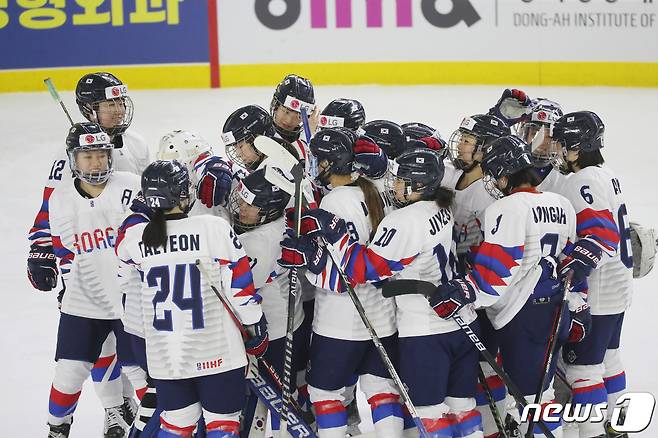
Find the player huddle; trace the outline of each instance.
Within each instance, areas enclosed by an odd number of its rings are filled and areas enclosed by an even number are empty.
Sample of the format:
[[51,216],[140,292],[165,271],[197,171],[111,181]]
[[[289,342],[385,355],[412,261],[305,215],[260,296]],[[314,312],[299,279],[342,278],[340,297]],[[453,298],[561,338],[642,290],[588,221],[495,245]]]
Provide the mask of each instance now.
[[[614,402],[626,386],[619,348],[624,313],[630,304],[633,278],[645,275],[652,269],[656,243],[654,232],[630,223],[621,184],[603,160],[604,124],[594,111],[564,113],[558,103],[507,89],[490,111],[466,116],[446,141],[435,128],[417,122],[367,121],[363,105],[355,99],[334,99],[320,112],[310,80],[288,74],[275,90],[269,112],[256,104],[238,108],[224,121],[221,138],[226,154],[220,154],[196,133],[175,129],[161,138],[156,161],[150,162],[147,144],[129,129],[134,109],[125,84],[110,73],[85,74],[76,87],[76,101],[87,122],[73,124],[66,138],[66,155],[54,162],[29,239],[28,276],[35,289],[59,291],[60,312],[55,373],[49,399],[49,438],[68,437],[83,383],[90,376],[105,412],[104,437],[263,437],[268,413],[274,435],[342,437],[358,434],[357,382],[368,400],[377,437],[562,437],[561,421],[520,422],[519,409],[529,403],[549,404],[555,400],[554,377],[558,375],[572,402],[590,406]],[[578,426],[582,438],[624,436],[602,422],[586,421]]]

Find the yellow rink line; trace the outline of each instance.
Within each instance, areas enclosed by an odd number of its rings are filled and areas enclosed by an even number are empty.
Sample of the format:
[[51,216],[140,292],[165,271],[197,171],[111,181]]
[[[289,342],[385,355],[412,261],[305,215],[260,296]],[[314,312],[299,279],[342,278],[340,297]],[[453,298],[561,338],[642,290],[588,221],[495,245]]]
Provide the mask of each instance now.
[[[658,63],[624,62],[361,62],[357,63],[312,63],[276,64],[220,65],[220,87],[257,86],[273,86],[287,74],[293,72],[311,79],[314,84],[324,85],[375,84],[395,85],[448,84],[590,86],[658,87]],[[205,64],[105,66],[45,69],[0,70],[0,92],[33,91],[44,91],[42,80],[51,76],[61,90],[73,90],[77,81],[83,74],[93,71],[109,70],[119,77],[132,89],[157,88],[210,88],[210,66]]]

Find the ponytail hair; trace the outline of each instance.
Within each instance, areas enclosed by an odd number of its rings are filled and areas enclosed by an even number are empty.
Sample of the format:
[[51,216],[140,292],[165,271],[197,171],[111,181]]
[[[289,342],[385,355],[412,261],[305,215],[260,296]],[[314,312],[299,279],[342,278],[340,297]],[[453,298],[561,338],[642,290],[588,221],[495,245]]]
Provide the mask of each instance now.
[[155,248],[165,245],[167,236],[165,213],[163,209],[156,209],[154,215],[144,229],[142,236],[142,242],[147,246]]
[[384,217],[383,202],[378,191],[372,182],[361,176],[355,181],[363,193],[370,220],[372,232],[370,237],[371,239]]
[[433,199],[434,199],[439,208],[450,208],[454,199],[455,193],[453,190],[440,186],[438,186],[434,193]]

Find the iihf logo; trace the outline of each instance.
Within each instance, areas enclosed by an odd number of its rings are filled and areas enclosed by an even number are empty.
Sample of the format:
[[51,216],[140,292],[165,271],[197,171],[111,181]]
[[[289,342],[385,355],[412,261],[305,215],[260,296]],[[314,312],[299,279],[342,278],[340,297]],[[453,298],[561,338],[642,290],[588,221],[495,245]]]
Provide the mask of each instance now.
[[547,116],[546,112],[542,111],[540,111],[537,115],[538,120],[542,121],[545,120],[546,120]]
[[119,88],[117,87],[113,87],[111,91],[112,95],[116,97],[119,96],[120,96],[121,92]]
[[300,105],[299,101],[295,99],[294,98],[291,102],[291,108],[294,109],[298,109]]
[[95,137],[92,135],[87,135],[85,138],[86,143],[90,144],[94,142],[95,141]]

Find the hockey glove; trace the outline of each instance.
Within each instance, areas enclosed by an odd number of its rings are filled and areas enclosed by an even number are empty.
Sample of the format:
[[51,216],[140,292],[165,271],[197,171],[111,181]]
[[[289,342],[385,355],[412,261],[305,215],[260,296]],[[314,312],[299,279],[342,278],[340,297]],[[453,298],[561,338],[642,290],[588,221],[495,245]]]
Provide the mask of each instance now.
[[355,167],[361,170],[363,174],[370,178],[379,178],[385,175],[388,168],[388,160],[385,154],[373,140],[366,136],[362,136],[358,138],[353,147]]
[[438,286],[432,295],[428,297],[429,304],[440,317],[444,319],[449,319],[456,315],[459,310],[466,305],[475,301],[475,291],[472,285],[465,278],[458,278],[449,281]]
[[[303,236],[315,237],[322,236],[331,244],[333,244],[340,240],[347,232],[346,224],[344,220],[334,214],[322,209],[309,209],[302,210],[300,234]],[[294,210],[291,208],[286,210],[286,226],[291,229],[295,228],[294,219]]]
[[569,326],[569,337],[568,342],[578,342],[582,341],[592,328],[592,315],[589,310],[589,306],[583,297],[583,294],[572,291],[567,291],[567,301],[569,305],[569,315],[571,318],[571,322]]
[[27,263],[27,270],[28,278],[35,289],[43,291],[50,291],[57,286],[58,273],[56,259],[52,246],[39,246],[33,244],[30,248]]
[[572,284],[576,284],[580,283],[586,279],[596,267],[600,261],[602,256],[602,250],[600,246],[592,240],[587,238],[583,238],[576,242],[571,252],[562,262],[559,269],[559,273],[561,277],[570,279]]
[[533,294],[537,297],[549,297],[559,293],[562,285],[562,281],[558,277],[557,271],[558,261],[555,257],[549,255],[549,256],[542,257],[538,263],[541,269],[541,275],[534,289]]
[[443,154],[446,150],[445,148],[446,144],[444,140],[434,137],[424,137],[419,139],[421,141],[425,144],[428,149],[434,150]]
[[245,343],[245,349],[247,354],[260,358],[264,355],[267,350],[269,343],[269,337],[267,329],[267,321],[264,314],[256,324],[245,326],[245,328],[250,337]]
[[232,184],[232,174],[230,166],[220,158],[213,156],[208,159],[204,164],[205,167],[201,174],[198,189],[198,197],[204,205],[211,209],[214,206],[225,206],[227,203]]
[[299,239],[292,237],[290,230],[288,236],[281,243],[282,249],[281,254],[281,258],[277,261],[279,265],[285,268],[298,268],[305,267],[314,274],[318,275],[324,270],[327,260],[327,250],[322,246],[318,245],[316,241],[307,236],[301,236]]
[[506,122],[510,126],[526,119],[531,112],[531,100],[522,90],[514,89],[505,89],[495,106],[489,110],[489,114],[494,115]]

